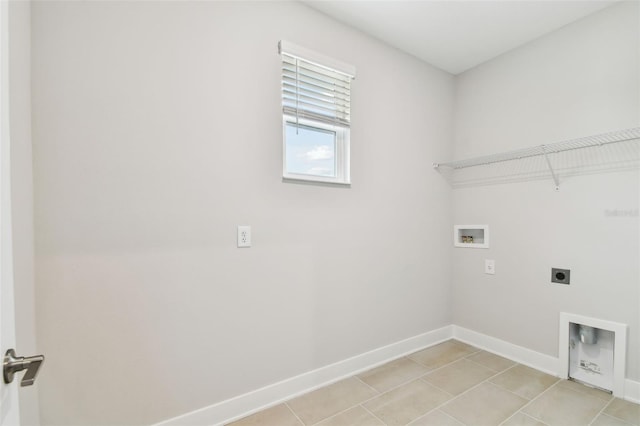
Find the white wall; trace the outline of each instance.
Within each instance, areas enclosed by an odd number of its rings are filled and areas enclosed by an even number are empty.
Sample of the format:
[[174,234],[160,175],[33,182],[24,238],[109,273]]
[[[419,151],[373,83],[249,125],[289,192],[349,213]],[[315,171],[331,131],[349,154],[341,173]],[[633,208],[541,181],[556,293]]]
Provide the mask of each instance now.
[[[384,345],[450,324],[450,259],[451,191],[429,165],[432,160],[451,156],[453,77],[331,20],[302,5],[289,2],[48,2],[33,3],[33,119],[38,339],[48,361],[40,379],[42,424],[136,424],[160,421]],[[356,65],[359,74],[353,85],[352,186],[348,188],[282,183],[281,176],[280,60],[276,43],[282,38]],[[253,248],[235,248],[235,228],[239,223],[253,226]]]
[[[453,191],[454,221],[462,224],[473,223],[490,224],[491,246],[488,250],[455,249],[453,260],[453,319],[455,324],[549,355],[558,356],[558,315],[561,311],[629,324],[629,336],[627,378],[640,380],[640,342],[638,217],[639,189],[638,172],[615,172],[566,178],[557,193],[551,180],[457,189]],[[455,158],[460,159],[638,126],[640,119],[638,45],[638,2],[627,2],[613,6],[460,75],[456,81]],[[571,268],[571,286],[550,283],[551,267]],[[496,276],[483,274],[484,259],[496,259]],[[626,216],[611,216],[606,213],[615,210],[632,213]]]
[[[37,351],[35,334],[34,266],[33,195],[31,128],[31,106],[30,3],[22,1],[10,1],[9,6],[9,55],[11,156],[12,211],[14,278],[16,313],[16,352],[22,356],[36,355]],[[37,386],[19,388],[21,422],[25,425],[39,425],[38,394]]]

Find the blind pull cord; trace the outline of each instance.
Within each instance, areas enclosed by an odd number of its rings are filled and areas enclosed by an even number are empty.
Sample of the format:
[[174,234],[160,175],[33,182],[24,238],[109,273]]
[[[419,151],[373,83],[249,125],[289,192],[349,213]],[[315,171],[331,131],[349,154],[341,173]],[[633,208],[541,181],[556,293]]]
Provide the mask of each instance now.
[[296,135],[300,134],[299,133],[299,61],[296,57],[295,61],[296,67]]

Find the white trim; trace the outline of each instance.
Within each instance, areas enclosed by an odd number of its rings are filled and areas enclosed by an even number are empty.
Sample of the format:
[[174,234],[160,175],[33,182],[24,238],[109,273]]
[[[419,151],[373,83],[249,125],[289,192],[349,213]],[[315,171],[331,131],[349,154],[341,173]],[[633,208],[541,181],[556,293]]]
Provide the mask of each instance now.
[[559,323],[559,353],[558,376],[565,379],[569,377],[569,323],[588,325],[588,326],[610,331],[615,333],[614,347],[613,388],[613,395],[617,397],[623,398],[625,394],[626,341],[627,337],[627,325],[620,323],[593,318],[564,312],[560,312]]
[[629,379],[625,379],[624,388],[624,399],[633,403],[640,404],[640,382]]
[[388,345],[282,381],[192,412],[160,422],[155,426],[167,426],[178,425],[182,426],[201,425],[218,425],[233,421],[295,397],[391,361],[398,358],[445,341],[452,337],[452,326],[447,326]]
[[312,50],[284,40],[281,40],[278,44],[278,51],[281,55],[284,52],[290,56],[297,57],[325,68],[342,73],[354,79],[356,75],[356,69],[353,65],[346,63]]
[[558,359],[554,357],[538,352],[474,331],[458,326],[453,325],[453,338],[484,350],[509,359],[519,363],[557,377],[558,367]]

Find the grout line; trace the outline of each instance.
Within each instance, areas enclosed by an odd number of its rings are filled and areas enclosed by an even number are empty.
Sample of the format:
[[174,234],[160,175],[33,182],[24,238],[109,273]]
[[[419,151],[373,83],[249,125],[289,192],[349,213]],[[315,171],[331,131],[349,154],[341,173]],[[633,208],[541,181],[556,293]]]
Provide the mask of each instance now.
[[[350,378],[354,378],[366,386],[373,390],[376,394],[371,397],[360,402],[350,406],[336,413],[322,419],[317,422],[310,425],[309,426],[317,425],[318,424],[342,414],[358,406],[362,406],[362,404],[374,399],[382,394],[382,393],[366,383],[356,375],[345,378],[344,381]],[[307,425],[304,422],[302,423]]]
[[476,353],[472,354],[464,358],[467,360],[482,366],[490,370],[500,372],[500,373],[506,371],[511,368],[512,368],[520,363],[517,362],[492,353],[487,351],[485,351],[486,353],[503,359],[509,362],[514,364],[502,370],[496,370],[493,368],[489,367],[486,365],[472,359],[471,358],[472,356],[478,354]]
[[499,424],[498,426],[502,426],[503,425],[518,414],[520,414],[519,413],[532,419],[538,422],[540,422],[546,425],[546,424],[542,422],[542,420],[523,412],[522,409],[527,405],[529,404],[525,404],[525,405],[516,411],[511,415]]
[[[462,360],[466,359],[466,355],[461,357],[457,358],[450,362],[441,366],[429,370],[424,374],[419,377],[422,377],[431,374],[445,368],[450,366]],[[425,368],[429,369],[430,367],[415,360],[411,360],[414,362]],[[495,370],[489,369],[493,371]]]
[[[479,348],[474,347],[472,348],[476,350],[472,352],[467,355],[464,356],[464,358],[468,358],[475,355],[480,354],[478,353],[485,351],[483,352],[491,353]],[[473,346],[466,343],[456,340],[458,342],[468,346]]]
[[[458,395],[454,395],[435,385],[424,380],[424,375],[421,379],[426,383],[452,396],[452,398],[435,407],[431,410],[424,414],[425,415],[433,411],[438,410],[445,405],[450,403],[477,388],[483,384],[488,383],[495,386],[493,383],[489,382],[489,380],[520,364],[515,364],[517,365],[512,366],[505,370],[498,372],[473,386]],[[464,424],[461,420],[443,411],[443,413],[448,415],[453,418],[457,421]]]
[[[610,414],[605,413],[601,413],[602,416],[610,418],[613,420],[619,421],[621,423],[625,425],[623,426],[634,426],[634,424],[630,423],[629,424],[626,420],[620,419],[617,417]],[[593,420],[591,424],[590,422],[590,425],[593,424]],[[599,415],[595,417],[600,417],[599,416]],[[594,417],[594,422],[595,420],[595,418]]]
[[461,426],[468,426],[462,422],[462,421],[443,411],[438,408],[458,397],[455,397],[455,395],[452,399],[437,407],[430,410],[416,418],[404,426],[410,426],[422,418],[432,413],[438,412],[447,417],[451,419]]
[[[353,375],[344,379],[354,378],[366,386],[373,390],[376,394],[369,398],[361,401],[338,412],[320,420],[318,422],[314,423],[310,426],[316,425],[329,419],[333,418],[346,412],[356,407],[360,406],[368,412],[371,412],[365,408],[363,404],[372,400],[382,395],[387,392],[381,392],[371,386],[358,377],[358,375]],[[372,413],[371,413],[374,417],[379,418]],[[409,383],[408,381],[403,384]],[[402,386],[401,384],[397,387]]]
[[[384,391],[380,391],[372,388],[378,392],[378,395],[364,401],[361,403],[365,403],[375,398],[381,396],[397,389],[412,382],[418,380],[422,380],[426,376],[432,373],[448,366],[458,361],[456,360],[452,362],[443,366],[426,372],[426,373],[413,376],[405,381],[398,384]],[[423,364],[414,361],[420,366],[428,368]]]
[[[558,380],[546,389],[530,400],[524,405],[515,413],[507,419],[505,421],[514,416],[519,412],[543,423],[543,420],[533,415],[522,411],[530,405],[535,401],[542,397],[545,393],[549,392],[553,388],[555,387],[563,380],[558,378]],[[502,389],[505,389],[498,385],[495,385]],[[512,392],[507,389],[506,390],[516,395],[518,395]]]
[[401,387],[402,387],[410,383],[415,381],[422,380],[422,376],[417,376],[419,377],[414,377],[406,381],[383,392],[377,391],[380,392],[376,395],[368,399],[361,401],[360,404],[361,405],[366,403],[372,401],[372,400],[382,396],[394,391]]
[[[369,413],[374,417],[379,420],[386,425],[386,423],[372,412],[365,407],[364,404],[382,395],[382,393],[378,393],[378,394],[368,399],[362,401],[354,405],[348,407],[338,412],[320,420],[319,421],[307,426],[312,426],[317,425],[323,422],[338,416],[344,413],[357,407],[360,407]],[[307,425],[304,422],[302,423]]]
[[[556,380],[556,381],[550,385],[545,389],[542,391],[537,395],[530,399],[516,393],[496,383],[491,382],[491,384],[495,385],[501,389],[506,391],[514,395],[524,399],[528,401],[529,402],[522,407],[522,408],[526,407],[531,402],[538,398],[541,395],[546,392],[551,388],[561,381],[562,380],[554,376],[551,376],[557,379]],[[522,364],[517,364],[520,365]]]
[[431,411],[438,411],[447,417],[453,419],[453,420],[461,425],[464,425],[464,423],[445,412],[441,410],[435,409]]
[[388,424],[374,413],[368,409],[362,404],[358,405],[370,414],[375,418],[379,420],[382,424],[386,425]]
[[358,405],[352,405],[354,406],[349,406],[349,407],[338,412],[320,420],[317,422],[310,425],[308,426],[312,426],[317,425],[328,420],[338,416],[356,407]]
[[521,408],[509,417],[502,422],[499,426],[503,425],[518,414],[520,414],[542,424],[546,426],[549,426],[541,420],[537,418],[526,413],[522,412],[522,408]]
[[359,375],[355,375],[353,376],[352,376],[365,385],[377,393],[376,397],[382,393],[380,391],[376,389],[372,386],[367,383],[359,377],[357,376]]
[[289,405],[288,402],[284,402],[284,404],[294,415],[300,422],[303,425],[305,425],[305,423],[297,414]]
[[[613,402],[615,398],[612,397],[605,405],[593,418],[589,424],[590,425],[592,425],[595,420],[602,414],[604,414],[604,410]],[[617,417],[613,416],[611,417],[613,417],[617,419]],[[623,419],[619,419],[617,420],[621,420]]]
[[[436,368],[429,370],[424,374],[418,377],[420,378],[424,377],[443,369],[449,367],[458,362],[464,359],[465,358],[459,358],[446,364]],[[423,364],[419,364],[427,368],[430,368]]]
[[[428,367],[408,357],[412,355],[432,348],[455,339],[449,338],[422,349],[406,354],[390,360],[382,364],[357,372],[356,373],[331,382],[319,387],[315,387],[309,391],[305,392],[286,400],[281,403],[287,403],[293,400],[304,396],[342,381],[351,378],[356,378],[362,382],[358,375],[371,370],[384,366],[401,359],[406,359],[428,369]],[[374,388],[372,389],[379,393],[373,397],[362,402],[367,402],[374,398],[397,388],[414,380],[418,380],[421,376],[416,376],[416,377],[392,388],[384,392],[379,391]],[[471,347],[471,345],[461,342],[462,343]],[[263,410],[252,413],[255,414]],[[326,418],[334,417],[332,415]],[[290,406],[288,407],[293,411]],[[326,420],[324,419],[320,421]]]
[[[526,400],[526,398],[490,381],[494,378],[522,364],[515,362],[512,366],[500,371],[495,370],[468,358],[482,351],[480,348],[476,351],[460,357],[437,368],[430,370],[423,374],[412,377],[384,391],[377,390],[355,374],[346,378],[354,378],[359,382],[376,392],[376,394],[366,399],[339,412],[318,421],[314,425],[335,417],[357,407],[361,408],[378,420],[385,424],[383,420],[363,405],[369,402],[393,391],[414,381],[419,380],[451,396],[448,400],[426,412],[410,422],[410,424],[414,422],[420,418],[438,410],[443,414],[453,419],[462,424],[462,421],[440,409],[444,406],[454,401],[458,398],[472,391],[485,383],[496,387],[518,397]],[[454,395],[435,385],[424,379],[433,373],[450,366],[463,360],[467,360],[496,373],[457,395]],[[522,411],[564,381],[556,377],[556,381],[537,395],[528,401],[510,416],[501,423],[501,425],[508,421],[519,413],[532,419],[542,422],[542,420],[533,415]],[[612,397],[598,414],[597,413],[588,425],[591,425],[599,415],[603,414],[618,420],[625,421],[614,416],[607,415],[604,411],[616,398]],[[412,354],[406,355],[397,359],[405,359],[427,369],[430,368],[426,365],[409,357],[421,350]],[[283,402],[287,407],[303,425],[308,426],[288,404],[290,400]],[[586,392],[581,392],[578,390],[574,390],[576,393],[590,395]],[[394,360],[374,368],[377,368],[395,361]],[[330,385],[322,387],[325,388]]]
[[[358,404],[349,407],[337,413],[323,419],[318,422],[314,423],[314,425],[343,413],[359,405],[369,412],[371,412],[364,407],[364,404],[393,391],[416,380],[420,380],[452,396],[449,402],[457,397],[423,380],[423,377],[431,373],[451,365],[465,358],[465,356],[462,357],[458,358],[453,361],[435,369],[429,371],[422,375],[415,376],[393,387],[388,389],[383,392],[379,391],[366,383],[356,375],[350,376],[344,379],[347,379],[353,376],[355,378],[377,392],[377,394],[367,399],[362,401]],[[402,358],[406,358],[415,363],[423,367],[428,368],[427,366],[415,360],[409,358],[409,356],[401,357]],[[438,407],[436,407],[423,414],[424,416]],[[375,414],[371,413],[375,417],[380,420]],[[467,355],[470,356],[478,352]]]
[[[453,397],[422,415],[425,415],[439,408],[445,404],[452,401],[462,395],[484,382],[479,383],[479,384],[456,396],[424,380],[424,377],[432,373],[447,367],[480,351],[478,351],[456,359],[435,369],[428,371],[424,374],[413,377],[397,385],[382,392],[374,388],[362,380],[357,374],[346,378],[354,378],[376,392],[377,394],[343,410],[320,420],[312,425],[318,424],[324,421],[337,416],[359,405],[376,418],[386,424],[386,423],[365,407],[364,404],[393,391],[416,380],[420,380],[425,383]],[[291,400],[283,402],[287,407],[303,425],[308,426],[287,403]],[[404,357],[417,364],[428,369],[429,367],[417,361],[412,359],[408,355]],[[486,381],[503,372],[500,372],[486,379]],[[504,372],[516,366],[512,366]],[[324,388],[331,385],[323,386]]]
[[451,396],[451,398],[443,403],[435,407],[431,410],[430,411],[434,410],[447,403],[451,401],[461,395],[455,395],[441,388],[436,385],[429,382],[424,379],[424,377],[422,377],[418,379],[420,380],[432,387]]
[[[470,359],[468,358],[463,358],[466,360],[479,366],[496,373],[501,373],[505,371],[507,370],[498,371],[485,365],[478,362]],[[513,367],[514,366],[511,366],[506,369],[509,369]]]
[[[384,392],[381,392],[372,387],[364,382],[359,378],[355,376],[349,376],[357,378],[361,382],[372,389],[377,393],[371,397],[361,401],[338,412],[322,419],[317,422],[306,426],[311,426],[316,425],[322,422],[342,414],[358,406],[360,406],[367,411],[363,404],[364,404],[389,392],[414,380],[418,380],[415,378]],[[374,415],[376,418],[378,417]]]
[[[451,396],[452,398],[424,413],[421,417],[431,412],[436,410],[459,397],[465,394],[485,382],[521,364],[516,363],[512,366],[504,370],[497,372],[483,381],[477,384],[457,395],[454,395],[439,387],[431,383],[430,383],[423,379],[430,374],[447,367],[479,352],[481,352],[480,348],[479,350],[470,354],[463,356],[430,371],[420,376],[412,378],[377,395],[360,403],[362,405],[376,398],[393,391],[415,380],[420,380],[437,389]],[[412,361],[426,368],[430,368],[425,365],[415,360],[411,359],[407,356]],[[450,417],[454,417],[444,412],[442,412]],[[462,423],[460,420],[453,418],[458,422]],[[495,370],[489,369],[489,370],[493,371]]]
[[[604,413],[604,410],[612,403],[615,398],[612,398],[612,399],[608,405],[604,408],[603,407],[602,414],[604,415],[620,421],[631,426],[635,426],[640,425],[640,423],[630,423],[625,419],[618,417],[613,414],[609,413]],[[627,401],[625,401],[635,405],[640,405],[638,404]],[[640,420],[640,419],[636,419],[639,420]]]

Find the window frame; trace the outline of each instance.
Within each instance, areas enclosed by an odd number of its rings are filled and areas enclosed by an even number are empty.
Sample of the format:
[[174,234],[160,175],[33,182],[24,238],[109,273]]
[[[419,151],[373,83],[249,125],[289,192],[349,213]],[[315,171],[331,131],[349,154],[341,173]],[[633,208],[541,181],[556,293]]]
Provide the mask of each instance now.
[[[278,51],[282,56],[282,134],[282,170],[283,181],[290,180],[345,185],[351,185],[350,166],[350,142],[351,122],[350,118],[351,90],[351,81],[356,77],[356,70],[354,66],[323,54],[294,44],[282,39],[278,44]],[[287,170],[287,125],[298,125],[321,132],[331,132],[335,134],[335,149],[334,154],[335,176],[326,176],[291,172]],[[318,75],[330,85],[317,93],[317,88],[323,86],[322,82],[317,87]],[[295,72],[290,68],[295,61]],[[301,75],[300,86],[298,86],[298,75]],[[295,75],[295,86],[291,83]],[[295,89],[295,94],[290,90]]]

